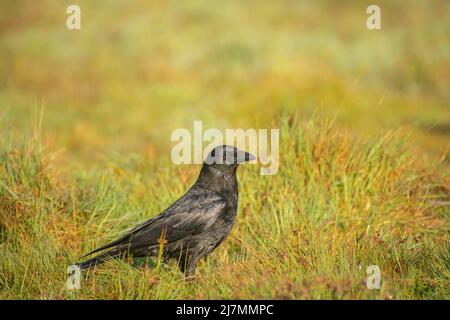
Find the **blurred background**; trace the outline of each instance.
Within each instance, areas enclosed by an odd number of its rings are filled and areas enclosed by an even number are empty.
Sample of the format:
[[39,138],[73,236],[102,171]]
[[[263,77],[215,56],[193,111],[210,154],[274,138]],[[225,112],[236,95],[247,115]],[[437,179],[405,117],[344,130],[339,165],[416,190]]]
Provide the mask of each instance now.
[[[192,130],[193,120],[203,120],[205,127],[226,128],[277,128],[280,116],[284,115],[307,119],[316,116],[334,118],[338,126],[357,135],[391,129],[404,131],[411,139],[411,147],[417,156],[449,162],[450,130],[449,86],[450,80],[450,1],[376,1],[381,8],[382,30],[366,29],[367,6],[373,2],[357,1],[82,1],[29,1],[1,0],[0,8],[0,131],[20,136],[36,128],[36,119],[43,109],[42,135],[46,143],[72,165],[94,166],[99,160],[123,154],[135,154],[170,159],[170,132],[181,127]],[[81,30],[68,30],[66,7],[75,3],[81,7]]]

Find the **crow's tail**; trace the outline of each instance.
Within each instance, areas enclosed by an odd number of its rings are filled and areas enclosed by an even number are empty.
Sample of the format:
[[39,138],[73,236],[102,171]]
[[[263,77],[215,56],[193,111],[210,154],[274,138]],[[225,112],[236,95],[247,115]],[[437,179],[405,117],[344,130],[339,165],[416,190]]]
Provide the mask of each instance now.
[[116,251],[117,250],[111,250],[111,251],[103,253],[97,256],[82,262],[77,265],[82,269],[87,269],[102,263],[108,260],[122,255],[121,253]]

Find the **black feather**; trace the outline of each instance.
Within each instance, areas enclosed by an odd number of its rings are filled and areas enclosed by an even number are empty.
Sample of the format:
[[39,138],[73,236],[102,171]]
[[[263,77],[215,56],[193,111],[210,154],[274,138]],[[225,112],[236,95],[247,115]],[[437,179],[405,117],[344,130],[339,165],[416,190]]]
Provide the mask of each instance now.
[[[107,249],[109,250],[79,264],[82,269],[88,268],[101,263],[108,259],[128,255],[139,257],[157,255],[162,245],[164,259],[173,258],[178,259],[180,268],[188,276],[194,273],[197,262],[211,253],[228,235],[234,223],[238,204],[238,188],[236,176],[236,170],[239,163],[229,163],[217,164],[211,161],[211,164],[204,164],[197,180],[187,193],[158,215],[135,227],[119,239],[100,247],[85,255],[82,258]],[[215,150],[221,148],[220,152],[224,154],[231,154],[233,159],[237,159],[236,154],[244,152],[233,147],[225,146],[218,146],[209,154],[209,157],[219,153]]]

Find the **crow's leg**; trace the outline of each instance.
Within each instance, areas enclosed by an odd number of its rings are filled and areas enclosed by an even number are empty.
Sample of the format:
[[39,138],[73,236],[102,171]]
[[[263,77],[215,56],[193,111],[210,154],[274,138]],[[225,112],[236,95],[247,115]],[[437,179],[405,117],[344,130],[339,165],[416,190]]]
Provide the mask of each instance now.
[[199,259],[200,258],[196,257],[187,255],[180,259],[178,264],[180,269],[185,275],[186,278],[194,278],[195,274],[196,265]]
[[195,277],[196,263],[198,262],[194,262],[189,264],[184,272],[187,279],[188,278],[193,278]]

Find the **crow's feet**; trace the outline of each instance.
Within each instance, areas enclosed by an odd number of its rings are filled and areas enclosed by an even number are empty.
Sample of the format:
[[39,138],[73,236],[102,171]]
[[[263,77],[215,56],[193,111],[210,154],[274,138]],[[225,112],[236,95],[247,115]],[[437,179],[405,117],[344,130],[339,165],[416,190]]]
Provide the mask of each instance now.
[[198,275],[192,274],[188,274],[190,275],[186,275],[185,278],[185,282],[188,283],[192,283],[196,281],[199,277]]

